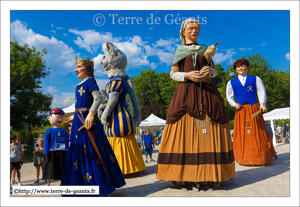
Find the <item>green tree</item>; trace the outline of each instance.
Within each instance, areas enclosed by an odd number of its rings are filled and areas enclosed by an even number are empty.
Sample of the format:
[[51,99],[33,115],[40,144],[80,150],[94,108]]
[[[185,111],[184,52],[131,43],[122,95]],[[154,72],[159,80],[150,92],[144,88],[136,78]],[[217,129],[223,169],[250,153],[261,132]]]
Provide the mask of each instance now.
[[162,97],[160,96],[159,79],[159,75],[156,70],[148,69],[147,70],[141,71],[140,75],[135,77],[132,81],[133,81],[135,89],[136,94],[140,105],[140,107],[147,105],[157,104],[161,102],[162,102]]
[[106,104],[107,103],[106,94],[105,96],[105,91],[106,90],[102,89],[101,90],[102,101],[101,104]]
[[224,69],[221,65],[222,64],[216,64],[215,67],[217,71],[217,76],[211,79],[218,88],[218,90],[220,93],[224,101],[227,114],[228,118],[228,120],[234,120],[235,108],[230,105],[226,98],[226,87],[229,80],[230,82],[231,78],[229,75],[229,72],[231,71],[227,70],[226,73]]
[[260,54],[255,53],[251,56],[249,55],[247,59],[250,63],[250,70],[248,71],[248,75],[255,75],[259,76],[264,83],[267,95],[267,105],[268,111],[270,111],[277,108],[288,107],[290,106],[290,75],[289,71],[279,71],[278,68],[273,69],[269,61],[264,57]]
[[175,81],[170,78],[170,74],[169,72],[167,73],[164,72],[159,74],[159,83],[158,85],[160,89],[160,97],[161,95],[164,110],[162,111],[161,112],[161,118],[167,119],[166,118],[167,112],[173,96],[176,89],[178,85],[178,82]]
[[[156,70],[148,69],[149,70],[142,71],[140,75],[133,78],[133,81],[138,100],[143,113],[148,113],[146,114],[142,114],[142,117],[148,116],[152,113],[166,120],[166,116],[168,108],[178,84],[177,82],[170,79],[170,73],[162,73],[158,74]],[[159,110],[154,110],[154,108],[159,106]]]
[[29,48],[27,44],[20,46],[16,40],[10,42],[10,103],[11,127],[15,130],[22,130],[25,123],[29,123],[32,125],[39,125],[43,124],[47,116],[47,113],[51,110],[50,108],[53,98],[52,94],[44,94],[41,89],[41,79],[46,77],[49,73],[50,68],[46,68],[46,62],[43,57],[48,52],[44,48],[42,52],[37,51],[35,47]]

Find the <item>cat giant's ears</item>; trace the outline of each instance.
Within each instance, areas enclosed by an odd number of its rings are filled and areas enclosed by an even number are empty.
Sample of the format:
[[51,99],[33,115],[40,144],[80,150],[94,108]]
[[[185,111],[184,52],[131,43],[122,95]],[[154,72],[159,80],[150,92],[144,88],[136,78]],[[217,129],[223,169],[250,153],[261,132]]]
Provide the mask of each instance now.
[[113,48],[114,46],[111,42],[107,41],[106,44],[107,47],[109,52],[114,56],[116,56],[115,51]]

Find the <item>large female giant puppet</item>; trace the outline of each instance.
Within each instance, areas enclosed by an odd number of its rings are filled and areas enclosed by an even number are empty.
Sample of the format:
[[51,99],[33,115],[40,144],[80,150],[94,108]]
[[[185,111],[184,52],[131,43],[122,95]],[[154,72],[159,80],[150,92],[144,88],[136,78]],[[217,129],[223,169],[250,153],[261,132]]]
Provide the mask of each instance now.
[[[233,142],[235,159],[237,163],[244,165],[264,165],[273,161],[276,154],[272,143],[272,139],[266,129],[266,125],[261,112],[266,110],[266,93],[264,85],[260,78],[257,76],[246,76],[249,68],[249,61],[245,59],[240,59],[234,62],[234,69],[238,72],[238,77],[228,82],[226,92],[226,96],[230,105],[236,108],[234,125]],[[257,104],[256,93],[258,94],[260,106]],[[234,100],[234,96],[236,97],[236,101]]]
[[[193,190],[199,191],[201,181],[207,187],[211,186],[214,190],[220,181],[232,179],[235,175],[235,166],[232,145],[227,116],[224,103],[218,90],[211,80],[206,76],[215,77],[216,73],[211,57],[216,50],[215,45],[208,47],[197,44],[197,40],[200,30],[200,25],[198,21],[191,19],[187,19],[181,24],[180,38],[184,46],[179,46],[176,51],[170,75],[171,79],[179,82],[178,86],[173,97],[168,110],[166,124],[159,152],[156,179],[171,180],[173,185],[178,181],[182,181],[182,189],[187,190],[186,182],[192,182]],[[206,49],[210,53],[206,56]]]
[[[139,104],[131,80],[125,73],[125,69],[127,66],[127,59],[125,54],[110,42],[107,42],[106,52],[101,63],[104,69],[108,72],[108,76],[110,80],[105,87],[105,92],[108,103],[100,107],[99,111],[99,115],[101,115],[101,121],[105,126],[105,132],[115,154],[123,174],[131,174],[146,169],[139,146],[135,138],[135,128],[141,122]],[[126,94],[129,93],[134,111],[134,116],[132,117],[127,108],[126,100]]]
[[61,185],[95,185],[99,186],[99,196],[107,195],[112,192],[117,188],[122,187],[125,183],[123,176],[113,151],[103,130],[103,128],[98,118],[97,110],[101,102],[101,97],[98,86],[94,78],[94,63],[87,58],[87,60],[76,58],[76,68],[77,78],[83,80],[76,86],[75,95],[75,113],[68,120],[73,121],[70,139],[70,146],[67,155],[62,178]]

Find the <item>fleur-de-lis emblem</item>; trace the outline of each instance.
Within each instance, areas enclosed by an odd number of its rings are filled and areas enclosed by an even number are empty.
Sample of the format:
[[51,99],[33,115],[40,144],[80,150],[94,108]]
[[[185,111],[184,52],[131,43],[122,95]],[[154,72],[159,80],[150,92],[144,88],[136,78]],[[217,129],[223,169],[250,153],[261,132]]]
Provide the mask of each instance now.
[[116,157],[111,155],[110,154],[110,159],[114,164],[115,162]]
[[77,159],[76,162],[74,162],[75,169],[77,170],[77,165],[78,167]]
[[84,91],[82,85],[79,91],[78,89],[78,91],[80,94],[81,97],[84,92],[85,94],[85,89]]
[[87,149],[85,144],[84,146],[84,154],[85,152],[85,155],[88,150],[88,147]]
[[93,177],[91,176],[89,176],[88,172],[87,172],[85,177],[84,178],[87,184],[88,182],[89,184],[89,180]]

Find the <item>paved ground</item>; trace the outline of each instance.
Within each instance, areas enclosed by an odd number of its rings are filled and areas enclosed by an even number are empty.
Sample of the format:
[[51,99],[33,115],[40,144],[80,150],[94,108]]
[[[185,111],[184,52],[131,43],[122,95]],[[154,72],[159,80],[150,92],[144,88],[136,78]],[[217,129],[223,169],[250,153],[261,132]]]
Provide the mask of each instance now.
[[[125,186],[110,194],[111,197],[187,197],[191,196],[204,197],[245,197],[249,196],[262,197],[286,197],[290,196],[290,145],[279,143],[275,149],[278,155],[278,160],[275,161],[267,166],[241,166],[236,163],[236,176],[233,180],[223,181],[218,188],[218,190],[212,191],[212,190],[196,192],[192,191],[191,188],[187,191],[180,190],[180,183],[177,183],[175,187],[171,187],[171,181],[156,180],[156,163],[153,162],[146,164],[147,169],[143,171],[127,177]],[[38,186],[45,185],[48,183],[42,182],[36,184],[32,183],[35,181],[35,169],[32,163],[25,163],[21,170],[21,182],[27,186]],[[158,153],[158,147],[154,151],[153,158],[157,161]],[[53,181],[51,185],[56,186],[60,185],[60,181]],[[56,196],[60,197],[60,195],[51,195],[51,197]],[[20,195],[15,195],[11,194],[11,196],[22,196]]]

